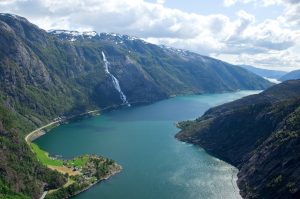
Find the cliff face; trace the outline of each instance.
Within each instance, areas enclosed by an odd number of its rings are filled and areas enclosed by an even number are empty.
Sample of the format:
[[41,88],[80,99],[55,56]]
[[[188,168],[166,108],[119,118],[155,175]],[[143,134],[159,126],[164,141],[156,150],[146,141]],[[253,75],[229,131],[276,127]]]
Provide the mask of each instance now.
[[202,147],[209,153],[234,165],[239,168],[238,179],[238,184],[241,194],[245,198],[298,198],[300,193],[300,152],[300,80],[288,81],[278,85],[274,86],[259,94],[243,98],[239,100],[210,109],[201,117],[193,121],[182,122],[178,125],[182,130],[175,136],[180,140],[198,145]]
[[[245,70],[221,61],[186,51],[153,45],[129,36],[108,34],[82,34],[63,31],[57,31],[47,32],[30,23],[24,18],[7,14],[0,14],[0,175],[0,198],[5,190],[5,196],[21,197],[25,195],[31,198],[39,198],[45,183],[56,187],[64,183],[64,178],[57,173],[49,171],[40,165],[23,140],[23,135],[59,116],[74,114],[94,109],[102,109],[106,107],[116,107],[124,104],[120,95],[120,89],[125,94],[128,101],[131,105],[149,103],[163,99],[175,94],[201,93],[231,91],[239,89],[266,89],[271,83]],[[109,73],[106,71],[103,53],[107,57]]]

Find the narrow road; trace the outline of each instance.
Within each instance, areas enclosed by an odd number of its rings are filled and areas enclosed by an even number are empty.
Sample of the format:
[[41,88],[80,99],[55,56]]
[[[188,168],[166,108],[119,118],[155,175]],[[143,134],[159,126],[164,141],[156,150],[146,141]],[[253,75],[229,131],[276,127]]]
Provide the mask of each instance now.
[[41,195],[40,199],[44,199],[48,191],[44,191],[42,197]]
[[[31,132],[25,137],[25,140],[29,145],[30,143],[31,142],[30,137],[36,133],[36,132],[41,131],[41,130],[57,123],[61,122],[61,120],[56,120],[58,121],[54,121],[43,126]],[[85,112],[78,115],[75,115],[68,118],[66,119],[72,119],[73,117],[80,116],[88,114],[90,114],[95,113],[100,111],[98,110],[94,110],[86,112]],[[109,108],[111,107],[106,107]]]
[[25,141],[29,144],[31,142],[30,137],[37,132],[42,130],[43,129],[48,127],[61,121],[59,120],[57,121],[56,121],[49,123],[48,124],[41,127],[31,132],[25,137]]

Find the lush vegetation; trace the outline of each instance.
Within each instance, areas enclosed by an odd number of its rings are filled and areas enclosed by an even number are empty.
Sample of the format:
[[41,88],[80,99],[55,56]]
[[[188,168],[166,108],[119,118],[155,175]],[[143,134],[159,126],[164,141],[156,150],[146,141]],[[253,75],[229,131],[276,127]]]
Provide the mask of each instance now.
[[74,195],[80,192],[89,187],[95,183],[99,181],[107,178],[113,174],[120,171],[121,167],[111,160],[102,157],[85,155],[86,156],[81,156],[73,159],[73,160],[66,161],[65,166],[66,167],[78,170],[79,172],[78,174],[69,176],[69,182],[64,186],[56,190],[49,192],[46,196],[47,199],[55,199],[66,198]]
[[[35,198],[40,197],[44,183],[48,184],[49,187],[56,188],[61,186],[67,181],[64,177],[58,173],[47,169],[46,167],[39,164],[35,155],[33,154],[21,135],[21,133],[28,131],[32,129],[32,124],[28,123],[23,117],[3,106],[3,101],[0,105],[0,160],[1,192],[0,196],[5,198],[12,197],[23,197],[23,195],[29,196]],[[12,195],[18,193],[14,196]]]
[[[43,165],[48,166],[63,166],[80,168],[84,167],[90,160],[90,155],[84,155],[76,157],[70,160],[65,160],[60,158],[54,157],[49,156],[49,153],[41,149],[38,145],[34,143],[30,143],[31,148],[38,159]],[[111,164],[113,163],[112,161]]]
[[238,167],[239,168],[238,181],[238,185],[244,198],[291,199],[300,197],[300,136],[300,80],[285,82],[270,88],[260,94],[251,96],[226,104],[208,110],[203,116],[193,121],[181,122],[178,126],[183,130],[175,136],[181,140],[199,145],[212,154]]
[[43,164],[47,166],[47,165],[56,166],[63,166],[63,162],[62,160],[50,157],[49,156],[48,152],[44,151],[45,150],[40,149],[38,145],[34,143],[32,143],[30,144],[33,151],[37,157],[39,161]]
[[28,199],[30,198],[22,194],[14,192],[5,184],[4,183],[2,179],[0,179],[0,199]]
[[86,165],[89,160],[90,157],[87,155],[83,155],[85,156],[80,156],[68,161],[67,161],[66,165],[68,166],[72,166],[80,168]]
[[[220,92],[241,89],[263,89],[271,85],[266,80],[237,67],[221,61],[188,52],[180,52],[124,37],[122,45],[116,45],[114,39],[109,37],[85,38],[74,42],[51,35],[35,26],[23,18],[4,14],[0,16],[0,155],[0,173],[3,178],[3,184],[13,193],[20,193],[34,199],[41,195],[45,185],[53,189],[63,186],[67,181],[67,177],[57,172],[47,169],[45,165],[50,166],[61,166],[62,161],[53,159],[44,151],[34,144],[29,147],[24,140],[24,135],[60,116],[67,116],[105,107],[117,107],[122,103],[119,94],[114,87],[110,79],[105,75],[101,51],[105,52],[111,64],[111,71],[118,79],[130,103],[148,103],[166,98],[171,95],[190,93]],[[73,161],[74,165],[81,166],[89,162],[82,158]],[[103,174],[106,168],[98,169],[98,178]],[[71,164],[63,161],[64,166]]]

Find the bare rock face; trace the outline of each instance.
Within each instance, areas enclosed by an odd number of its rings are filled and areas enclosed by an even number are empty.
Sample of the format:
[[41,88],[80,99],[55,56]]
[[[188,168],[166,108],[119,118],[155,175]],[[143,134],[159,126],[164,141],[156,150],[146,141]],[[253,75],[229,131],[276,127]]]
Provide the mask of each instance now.
[[198,145],[202,147],[209,153],[217,157],[226,161],[239,168],[238,179],[238,184],[242,197],[247,199],[258,198],[279,198],[299,198],[300,194],[300,90],[300,80],[294,80],[285,82],[270,88],[260,94],[251,96],[210,109],[201,117],[193,121],[178,123],[182,130],[175,136],[180,140]]

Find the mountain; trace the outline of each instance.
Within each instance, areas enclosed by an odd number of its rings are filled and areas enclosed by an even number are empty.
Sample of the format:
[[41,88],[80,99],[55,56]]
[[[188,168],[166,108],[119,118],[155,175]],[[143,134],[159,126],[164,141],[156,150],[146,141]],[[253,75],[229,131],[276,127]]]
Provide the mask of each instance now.
[[187,51],[154,45],[133,37],[124,35],[89,32],[82,33],[74,31],[54,31],[47,32],[32,24],[22,17],[8,14],[0,14],[0,175],[0,198],[5,194],[4,198],[40,198],[44,185],[56,188],[64,184],[66,179],[61,174],[49,170],[40,164],[24,141],[24,135],[38,127],[48,123],[59,116],[68,116],[96,109],[100,110],[150,103],[176,95],[198,93],[209,93],[233,91],[240,89],[264,89],[272,85],[271,83],[258,76],[231,64]]
[[[145,73],[149,74],[167,96],[179,94],[194,93],[219,92],[227,90],[241,89],[236,87],[250,88],[270,86],[269,82],[259,80],[259,84],[253,84],[255,80],[254,76],[249,77],[247,73],[238,69],[234,66],[218,60],[180,49],[176,49],[164,46],[159,46],[151,44],[137,38],[125,35],[102,33],[98,34],[95,32],[83,32],[60,30],[53,30],[48,32],[63,41],[67,41],[75,43],[78,42],[82,45],[87,42],[92,42],[96,45],[103,46],[103,43],[108,43],[128,54],[129,58],[135,59],[133,61],[141,66]],[[248,78],[245,82],[240,78]]]
[[248,65],[240,65],[240,67],[247,69],[247,70],[256,74],[262,77],[268,78],[275,79],[279,80],[281,77],[287,74],[287,72],[283,71],[273,70],[263,69]]
[[238,178],[238,184],[242,197],[248,199],[252,198],[277,199],[283,198],[287,199],[300,197],[300,97],[300,80],[290,80],[274,86],[266,90],[259,94],[250,96],[210,109],[201,117],[193,121],[180,122],[178,126],[182,130],[175,136],[180,140],[198,145],[205,149],[209,153],[235,166],[239,169]]
[[300,70],[296,70],[292,71],[281,77],[280,80],[281,81],[291,80],[300,79]]

